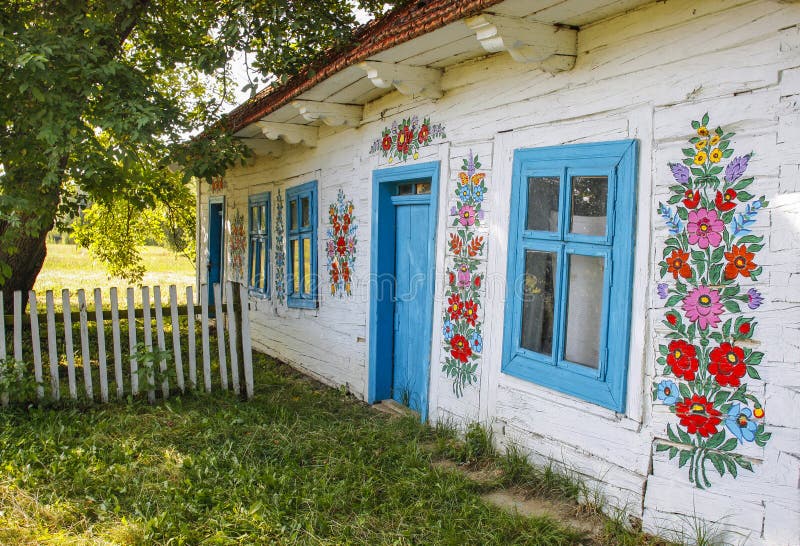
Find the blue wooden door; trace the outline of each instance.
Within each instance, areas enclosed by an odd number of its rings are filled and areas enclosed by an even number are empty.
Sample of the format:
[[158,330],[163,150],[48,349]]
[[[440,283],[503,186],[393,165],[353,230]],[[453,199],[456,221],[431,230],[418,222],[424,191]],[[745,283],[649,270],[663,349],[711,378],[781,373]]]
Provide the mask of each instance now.
[[407,198],[394,198],[396,215],[395,226],[395,285],[393,375],[392,398],[416,411],[423,412],[427,404],[427,371],[430,355],[430,345],[423,341],[426,336],[421,335],[421,329],[430,328],[430,317],[426,316],[428,292],[426,288],[430,275],[428,259],[429,219],[429,200],[421,196]]
[[223,270],[223,244],[224,222],[224,203],[210,203],[209,208],[208,241],[208,251],[207,272],[209,312],[213,316],[214,302],[213,284],[221,282]]

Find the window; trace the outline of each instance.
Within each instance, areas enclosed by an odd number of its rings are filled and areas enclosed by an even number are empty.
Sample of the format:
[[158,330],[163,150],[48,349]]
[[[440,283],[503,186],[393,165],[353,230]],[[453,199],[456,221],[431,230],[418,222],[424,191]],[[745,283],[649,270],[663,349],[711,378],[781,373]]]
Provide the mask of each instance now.
[[503,360],[503,372],[620,412],[624,411],[631,305],[637,150],[635,141],[612,142],[517,150],[514,155],[509,242],[508,275]]
[[271,221],[270,194],[268,192],[250,197],[248,202],[249,208],[249,217],[248,226],[249,244],[248,285],[251,292],[268,297],[270,284],[269,264]]
[[313,181],[286,190],[286,200],[288,212],[286,219],[287,223],[286,229],[288,253],[287,276],[287,303],[289,307],[315,308],[317,304],[317,182]]

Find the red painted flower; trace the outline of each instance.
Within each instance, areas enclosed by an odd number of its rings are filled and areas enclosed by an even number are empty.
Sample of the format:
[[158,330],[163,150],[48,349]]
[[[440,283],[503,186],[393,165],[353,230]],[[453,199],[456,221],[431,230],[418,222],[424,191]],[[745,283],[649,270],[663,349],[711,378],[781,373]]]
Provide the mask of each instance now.
[[349,214],[345,214],[343,217],[342,222],[342,231],[346,233],[349,229],[351,222],[351,218]]
[[673,340],[668,347],[669,352],[666,359],[667,363],[671,368],[673,373],[678,377],[691,381],[695,379],[695,374],[698,369],[698,360],[696,356],[696,351],[693,345],[682,340]]
[[448,273],[448,284],[452,286],[453,284],[454,286],[455,282],[456,277],[454,272],[450,271]]
[[733,245],[732,251],[724,254],[728,262],[725,268],[725,277],[728,279],[733,279],[740,275],[746,277],[750,277],[750,272],[756,268],[756,264],[752,260],[755,254],[747,251],[746,245]]
[[342,228],[342,227],[338,220],[338,217],[334,217],[333,224],[334,233],[337,235],[339,234]]
[[476,275],[473,279],[473,282],[476,288],[480,288],[481,284],[481,277],[480,275]]
[[736,203],[734,201],[738,193],[732,189],[727,189],[724,194],[717,190],[715,201],[716,207],[721,211],[725,212],[733,209],[736,207]]
[[672,273],[675,279],[677,279],[679,275],[685,278],[691,277],[692,273],[691,269],[688,263],[689,258],[689,254],[678,249],[672,251],[672,253],[666,260],[668,267],[668,272]]
[[738,330],[741,334],[746,335],[751,331],[751,325],[749,322],[745,322],[739,326]]
[[457,334],[450,340],[452,356],[461,362],[465,364],[472,353],[469,342],[463,335]]
[[331,265],[331,274],[332,282],[337,283],[339,282],[339,272],[338,263],[334,261]]
[[345,237],[341,236],[339,236],[337,240],[337,248],[336,250],[339,255],[343,255],[345,254],[347,249],[347,245]]
[[347,262],[342,263],[342,273],[343,279],[346,283],[350,281],[350,270],[349,266]]
[[698,433],[703,437],[708,437],[717,433],[717,426],[721,421],[720,417],[721,413],[713,407],[712,403],[707,400],[706,397],[695,394],[690,398],[684,398],[682,402],[676,403],[675,408],[676,413],[680,419],[680,424],[685,427],[690,434]]
[[383,150],[387,151],[391,149],[392,143],[392,139],[390,135],[387,135],[383,137],[382,142],[382,146]]
[[418,135],[418,141],[420,144],[424,144],[428,139],[430,133],[429,131],[429,127],[425,124],[423,124],[420,129]]
[[450,248],[453,254],[457,256],[461,254],[462,250],[463,241],[459,235],[455,234],[450,234],[450,243],[449,241]]
[[459,319],[464,311],[464,307],[458,294],[454,294],[448,298],[449,307],[448,308],[448,312],[450,315],[451,320],[455,321]]
[[690,189],[685,191],[684,195],[685,199],[683,200],[683,204],[688,208],[692,209],[698,206],[700,200],[700,196],[699,191],[696,190],[693,194]]
[[746,366],[744,362],[744,352],[741,348],[724,341],[719,347],[713,349],[710,353],[710,362],[708,368],[709,373],[713,375],[719,385],[724,386],[738,387],[740,384],[740,379],[746,374]]
[[403,154],[407,154],[409,150],[410,142],[413,138],[413,133],[408,126],[404,126],[399,128],[397,138],[397,150]]
[[669,312],[666,316],[667,321],[672,325],[674,326],[677,322],[678,317],[674,314]]
[[464,308],[463,315],[465,319],[470,325],[475,326],[478,315],[478,305],[472,300],[470,300],[465,303]]

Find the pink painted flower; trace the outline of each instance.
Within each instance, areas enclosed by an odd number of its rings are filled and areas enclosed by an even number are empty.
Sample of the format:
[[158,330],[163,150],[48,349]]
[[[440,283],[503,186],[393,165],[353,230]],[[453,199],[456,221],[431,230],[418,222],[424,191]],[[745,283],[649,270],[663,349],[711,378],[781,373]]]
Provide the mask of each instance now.
[[474,225],[476,218],[476,212],[473,206],[465,205],[460,208],[459,214],[459,222],[464,226],[470,226]]
[[724,310],[723,306],[720,302],[720,296],[718,291],[709,288],[705,286],[701,286],[691,290],[683,301],[683,306],[687,318],[693,322],[697,322],[699,328],[704,329],[716,327],[721,321],[720,316]]
[[462,288],[466,288],[470,286],[471,282],[471,276],[469,268],[466,264],[462,264],[458,270],[458,285]]
[[702,208],[695,211],[689,211],[687,228],[689,233],[688,238],[689,243],[698,245],[700,249],[705,249],[711,246],[718,247],[722,240],[722,232],[724,228],[724,222],[718,216],[716,211]]

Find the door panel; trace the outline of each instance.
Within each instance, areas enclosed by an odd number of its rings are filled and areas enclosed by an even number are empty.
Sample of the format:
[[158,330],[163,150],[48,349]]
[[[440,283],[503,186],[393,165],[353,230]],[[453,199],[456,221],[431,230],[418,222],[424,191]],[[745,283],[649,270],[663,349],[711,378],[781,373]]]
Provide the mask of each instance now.
[[395,205],[396,215],[395,303],[394,316],[394,357],[392,398],[416,411],[421,411],[427,400],[426,368],[429,364],[430,347],[423,342],[424,336],[420,336],[420,328],[430,327],[430,317],[425,316],[427,292],[426,287],[430,270],[428,262],[429,203],[404,203]]
[[208,291],[209,313],[213,313],[214,305],[214,301],[213,284],[220,283],[222,279],[223,239],[224,218],[223,213],[224,207],[222,203],[211,203],[209,207],[208,244],[208,260],[207,264],[208,278]]

